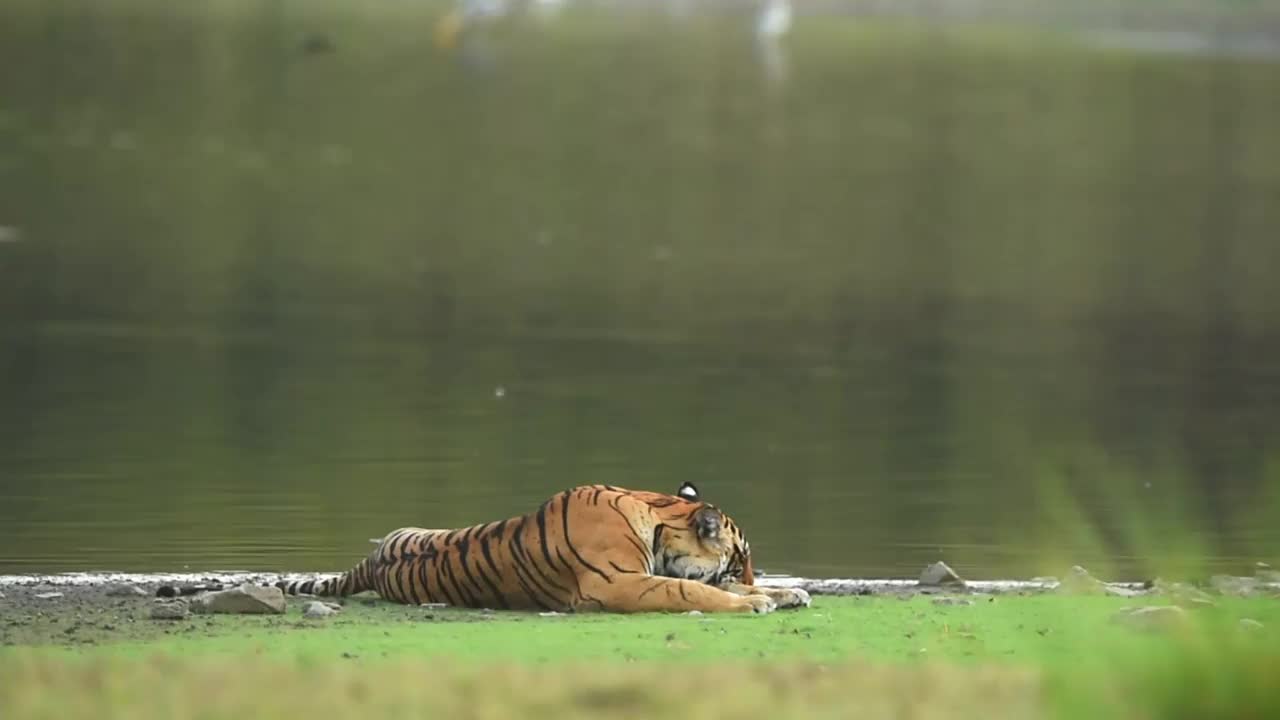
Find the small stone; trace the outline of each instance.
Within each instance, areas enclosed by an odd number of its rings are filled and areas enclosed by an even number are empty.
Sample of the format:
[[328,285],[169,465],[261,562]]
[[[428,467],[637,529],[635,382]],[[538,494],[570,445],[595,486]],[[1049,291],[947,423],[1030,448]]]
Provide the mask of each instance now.
[[339,610],[329,604],[316,601],[308,604],[304,610],[303,617],[310,619],[320,619],[332,616],[338,614]]
[[183,620],[189,617],[189,608],[185,602],[174,601],[176,602],[159,602],[153,605],[150,614],[151,618],[157,620]]
[[1111,622],[1124,625],[1136,630],[1149,631],[1165,631],[1185,627],[1189,619],[1186,610],[1177,606],[1169,605],[1167,606],[1153,606],[1130,608],[1126,608],[1114,614],[1111,618]]
[[448,607],[448,603],[423,603],[418,606],[425,609],[442,609]]
[[699,616],[703,615],[703,612],[699,610],[690,610],[685,613],[686,615],[693,616]]
[[1098,595],[1106,593],[1106,588],[1104,584],[1095,578],[1082,566],[1077,565],[1072,567],[1070,571],[1058,586],[1058,592],[1081,595]]
[[1259,621],[1249,618],[1243,618],[1239,620],[1238,626],[1243,631],[1251,633],[1256,633],[1265,630],[1265,625]]
[[973,606],[973,601],[968,599],[955,597],[939,597],[932,600],[932,604],[936,606]]
[[556,611],[549,611],[545,612],[540,612],[539,615],[543,617],[554,617],[561,616],[564,614]]
[[22,239],[22,235],[18,228],[11,226],[0,225],[0,243],[16,243]]
[[1213,575],[1210,580],[1210,586],[1218,593],[1225,596],[1248,597],[1256,595],[1260,587],[1260,581],[1253,577],[1244,577],[1224,575]]
[[52,599],[62,598],[64,594],[60,592],[48,592],[36,594],[33,596],[37,599],[47,600]]
[[925,586],[931,586],[954,585],[964,586],[964,580],[957,575],[945,562],[936,562],[926,568],[922,572],[919,579],[919,584]]
[[1038,576],[1030,579],[1029,583],[1033,584],[1047,586],[1055,586],[1059,584],[1059,580],[1057,577],[1049,576]]
[[105,592],[106,597],[148,597],[149,593],[142,589],[134,585],[121,584],[110,586]]
[[5,599],[6,595],[2,592],[0,592],[0,599]]
[[263,587],[247,584],[243,584],[238,587],[196,596],[191,602],[192,612],[203,613],[248,614],[280,614],[285,612],[286,604],[282,589],[275,587]]

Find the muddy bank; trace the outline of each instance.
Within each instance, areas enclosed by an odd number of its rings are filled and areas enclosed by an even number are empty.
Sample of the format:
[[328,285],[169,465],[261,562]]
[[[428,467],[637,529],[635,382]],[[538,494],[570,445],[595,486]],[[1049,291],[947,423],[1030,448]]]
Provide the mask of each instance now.
[[[233,586],[240,582],[273,583],[279,575],[227,574],[204,576],[109,575],[134,579],[126,583],[101,579],[107,574],[77,574],[73,576],[0,576],[0,646],[45,645],[72,647],[123,642],[142,642],[180,634],[222,635],[238,631],[254,633],[313,629],[329,624],[363,624],[385,622],[467,622],[492,620],[492,613],[443,607],[414,607],[385,602],[370,594],[334,599],[343,611],[321,622],[304,618],[304,610],[313,597],[290,597],[284,615],[191,615],[179,620],[161,620],[152,618],[158,592],[178,579],[205,586]],[[140,592],[124,591],[131,586]]]

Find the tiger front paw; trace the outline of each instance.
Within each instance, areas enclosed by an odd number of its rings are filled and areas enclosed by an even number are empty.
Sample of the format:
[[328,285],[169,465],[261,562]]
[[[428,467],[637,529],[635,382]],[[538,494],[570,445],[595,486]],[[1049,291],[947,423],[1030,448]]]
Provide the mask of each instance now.
[[783,588],[775,591],[772,595],[779,609],[806,607],[811,606],[811,598],[808,592],[800,588]]
[[775,610],[778,606],[776,602],[770,597],[763,595],[751,595],[741,598],[750,608],[753,613],[758,614],[766,614]]

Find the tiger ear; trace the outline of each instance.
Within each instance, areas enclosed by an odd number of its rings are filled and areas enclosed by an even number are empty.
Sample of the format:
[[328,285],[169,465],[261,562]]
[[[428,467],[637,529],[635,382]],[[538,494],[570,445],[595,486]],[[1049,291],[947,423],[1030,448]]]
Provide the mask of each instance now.
[[691,482],[684,482],[677,492],[677,496],[690,501],[697,501],[699,498],[699,493],[697,488]]
[[721,513],[714,508],[707,506],[698,510],[694,517],[694,525],[699,538],[704,539],[718,538],[722,524]]

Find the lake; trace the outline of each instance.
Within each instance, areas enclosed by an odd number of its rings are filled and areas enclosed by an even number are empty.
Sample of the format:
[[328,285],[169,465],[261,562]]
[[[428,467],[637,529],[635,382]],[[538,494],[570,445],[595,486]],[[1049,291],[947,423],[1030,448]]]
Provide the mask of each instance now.
[[817,576],[908,577],[940,558],[972,578],[1025,577],[1083,563],[1105,578],[1243,570],[1280,550],[1280,77],[1275,60],[1102,47],[1052,29],[802,13],[781,44],[760,44],[743,12],[671,13],[570,6],[556,15],[517,14],[466,31],[450,49],[433,42],[444,5],[287,0],[0,1],[0,574],[73,570],[343,570],[369,550],[368,539],[405,524],[448,528],[523,513],[557,490],[590,482],[669,491],[690,480],[745,527],[764,570]]

